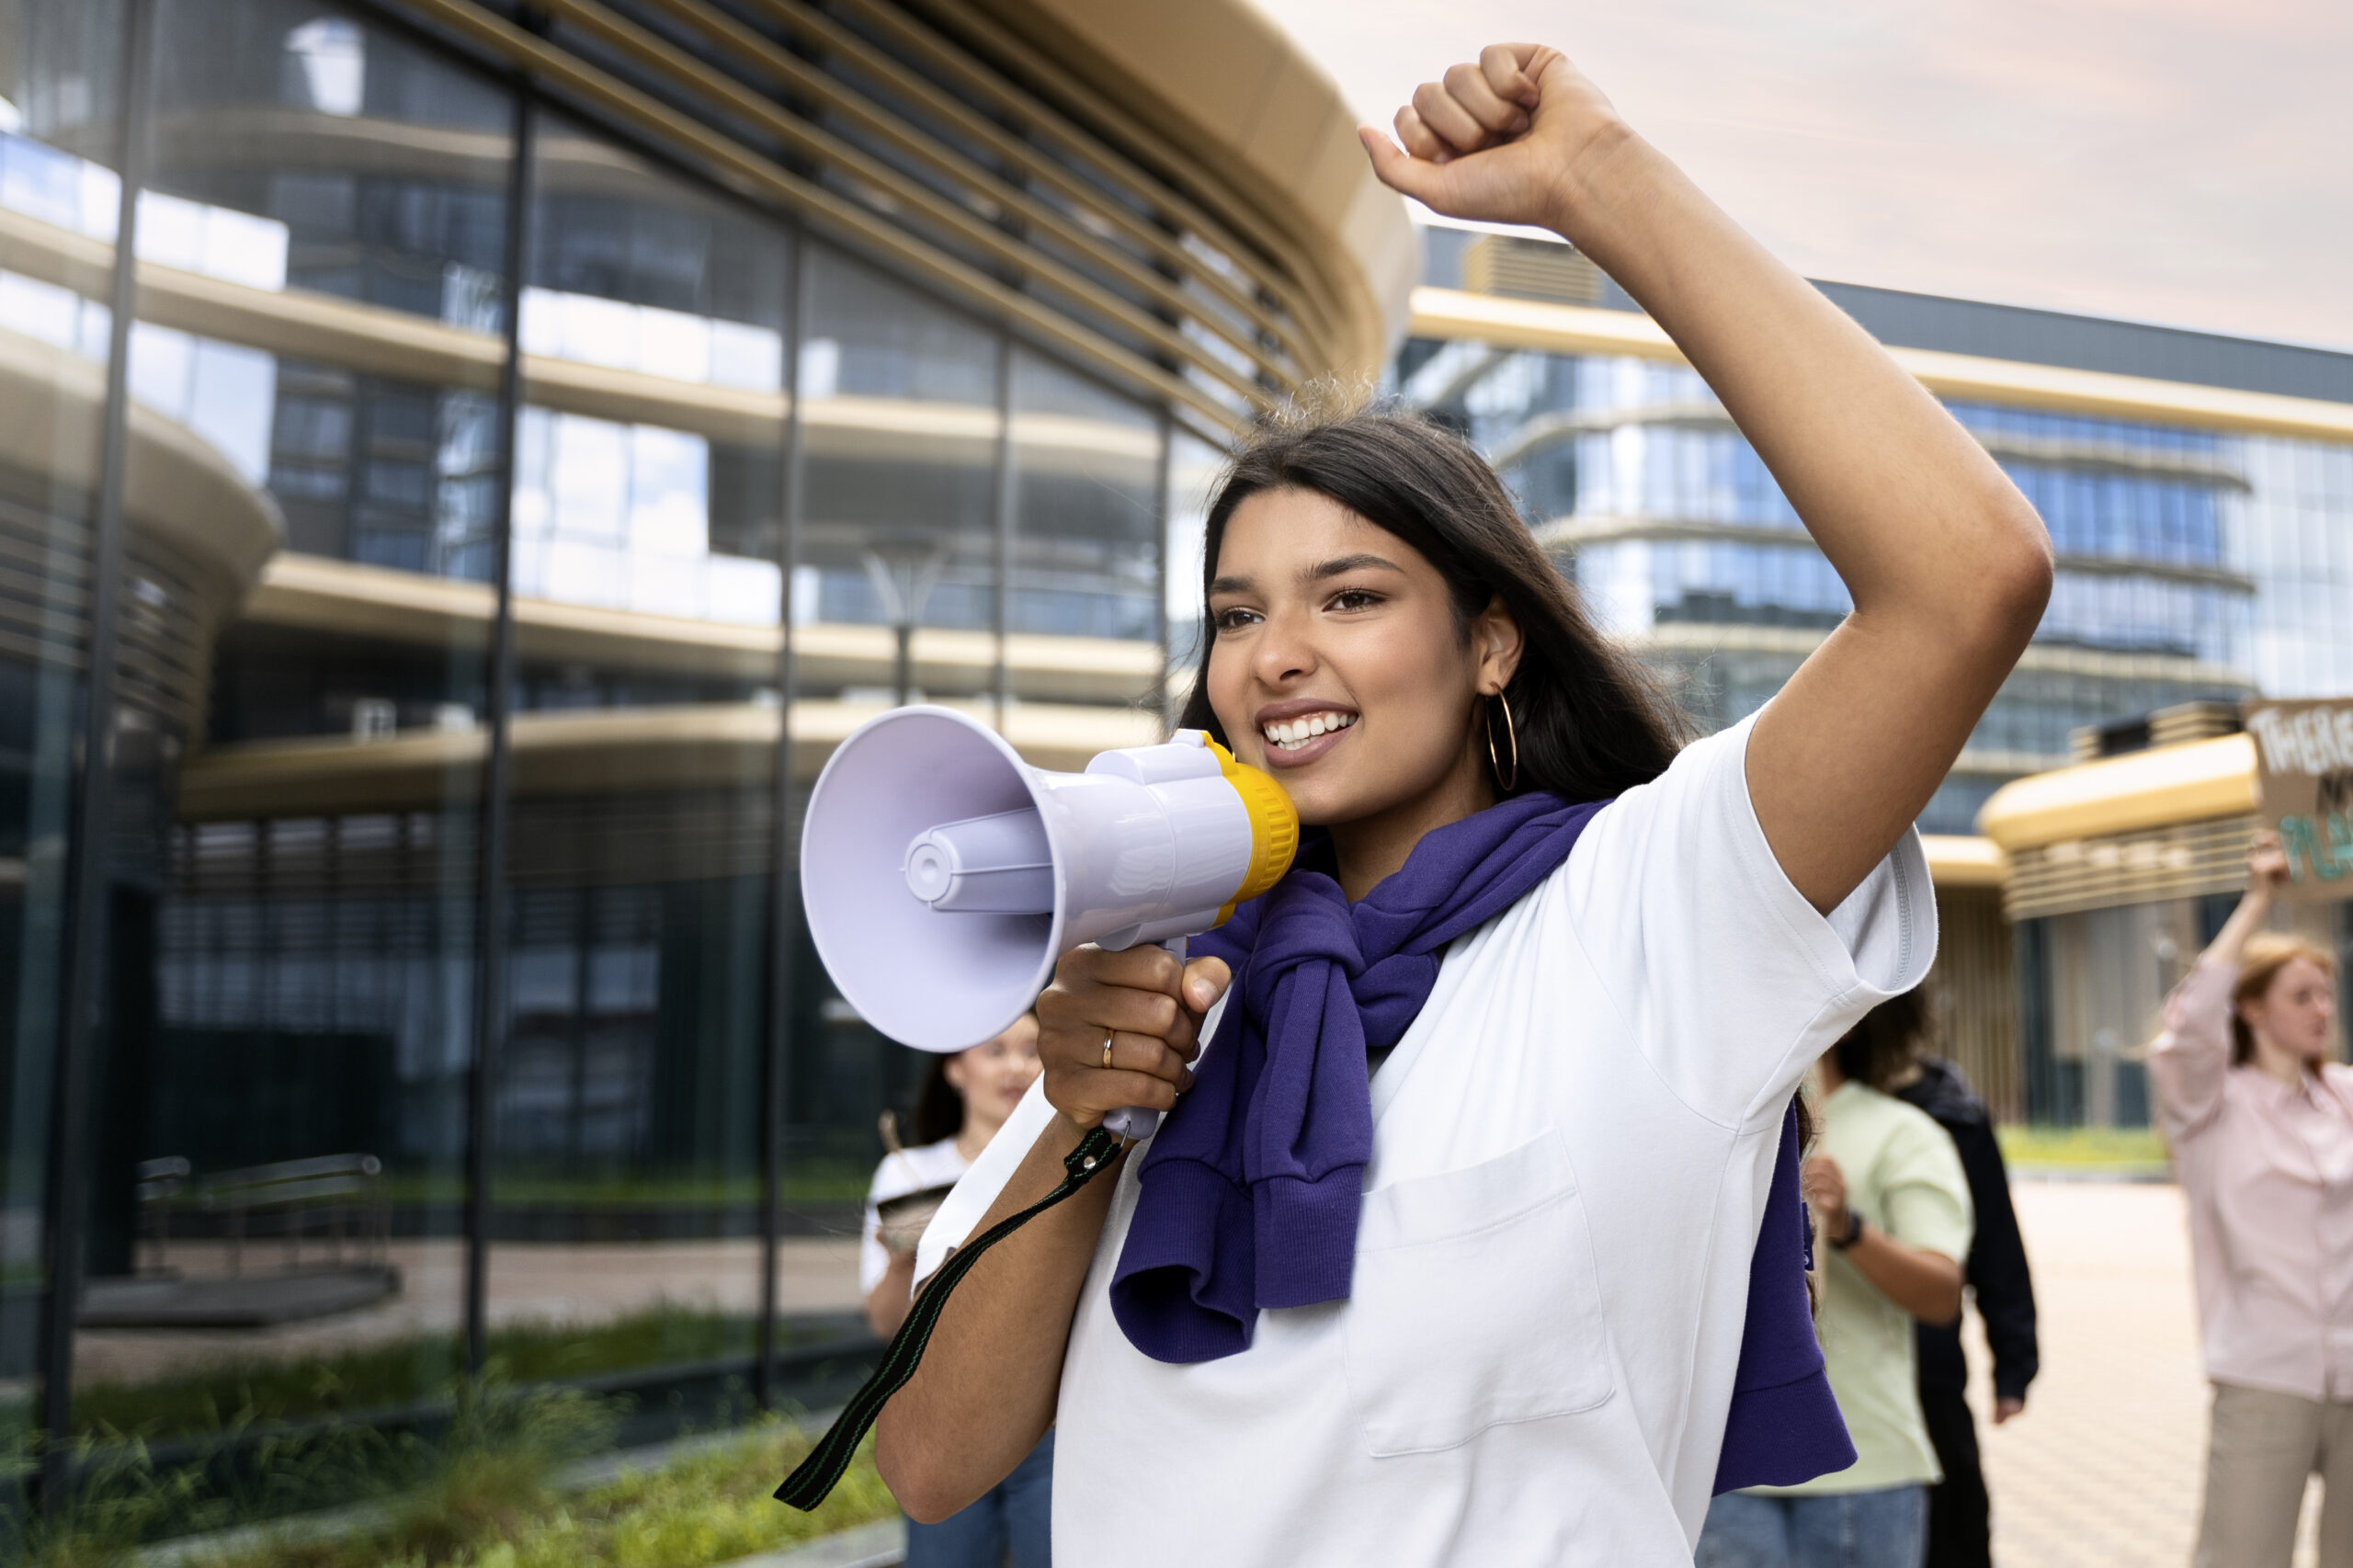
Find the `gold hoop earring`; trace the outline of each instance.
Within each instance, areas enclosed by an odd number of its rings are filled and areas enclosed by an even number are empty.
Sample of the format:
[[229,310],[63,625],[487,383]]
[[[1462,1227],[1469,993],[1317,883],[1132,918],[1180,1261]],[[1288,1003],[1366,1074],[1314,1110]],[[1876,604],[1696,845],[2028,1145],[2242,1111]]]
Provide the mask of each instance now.
[[1510,757],[1508,774],[1498,757],[1494,740],[1491,710],[1484,725],[1491,763],[1500,791],[1508,796],[1516,787],[1518,757],[1515,722],[1506,697],[1500,693],[1491,699],[1495,706],[1502,710],[1506,722]]

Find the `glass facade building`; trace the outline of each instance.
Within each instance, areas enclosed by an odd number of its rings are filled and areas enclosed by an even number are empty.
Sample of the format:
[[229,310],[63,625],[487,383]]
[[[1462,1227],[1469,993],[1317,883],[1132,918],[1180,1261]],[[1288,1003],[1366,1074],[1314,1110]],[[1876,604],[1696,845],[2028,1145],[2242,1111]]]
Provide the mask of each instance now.
[[[1164,733],[1172,505],[1236,423],[1307,375],[1372,365],[1412,256],[1402,204],[1365,210],[1355,166],[1285,187],[1280,143],[1216,157],[1177,148],[1184,94],[1117,93],[984,6],[868,0],[697,0],[534,6],[471,0],[24,0],[0,9],[0,1448],[144,1442],[167,1459],[239,1426],[431,1421],[459,1375],[488,1366],[631,1396],[640,1431],[845,1390],[874,1346],[858,1312],[858,1213],[890,1108],[923,1067],[840,1003],[802,937],[793,862],[802,793],[840,736],[894,701],[961,706],[1051,767]],[[1319,87],[1297,134],[1346,138],[1337,96]]]

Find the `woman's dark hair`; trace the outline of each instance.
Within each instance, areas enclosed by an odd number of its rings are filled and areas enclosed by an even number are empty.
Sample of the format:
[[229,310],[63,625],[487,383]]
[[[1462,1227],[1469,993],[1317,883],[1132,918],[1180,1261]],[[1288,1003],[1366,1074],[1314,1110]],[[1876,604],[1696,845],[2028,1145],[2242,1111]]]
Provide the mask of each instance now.
[[946,1075],[951,1055],[934,1055],[918,1089],[904,1142],[909,1146],[929,1145],[955,1136],[961,1131],[964,1115],[963,1098]]
[[[1335,413],[1291,412],[1261,423],[1236,449],[1217,490],[1204,525],[1204,588],[1216,576],[1222,535],[1236,507],[1254,495],[1291,487],[1315,492],[1404,541],[1429,561],[1448,584],[1459,631],[1499,597],[1523,634],[1523,655],[1505,692],[1519,759],[1513,791],[1545,789],[1577,801],[1612,797],[1663,772],[1678,750],[1674,711],[1648,671],[1597,631],[1561,571],[1538,545],[1495,471],[1463,438],[1421,419],[1373,408]],[[1202,646],[1191,696],[1178,722],[1228,741],[1210,705],[1207,676],[1216,630],[1205,608]]]
[[1930,1021],[1927,1003],[1923,988],[1917,987],[1874,1007],[1833,1047],[1839,1074],[1884,1093],[1903,1085],[1926,1048]]

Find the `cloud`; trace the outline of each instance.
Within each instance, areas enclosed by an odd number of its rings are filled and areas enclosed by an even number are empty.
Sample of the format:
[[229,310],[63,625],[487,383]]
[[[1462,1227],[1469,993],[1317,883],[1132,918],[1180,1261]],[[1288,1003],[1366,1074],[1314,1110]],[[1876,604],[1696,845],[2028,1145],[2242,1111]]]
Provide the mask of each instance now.
[[1383,124],[1416,84],[1496,39],[1541,39],[1567,49],[1642,130],[1790,263],[1816,277],[2353,349],[2353,290],[2345,286],[2353,244],[2353,97],[2341,78],[2353,51],[2353,6],[2329,0],[1655,0],[1638,6],[1582,0],[1457,0],[1442,9],[1404,0],[1259,0],[1333,74],[1364,118]]

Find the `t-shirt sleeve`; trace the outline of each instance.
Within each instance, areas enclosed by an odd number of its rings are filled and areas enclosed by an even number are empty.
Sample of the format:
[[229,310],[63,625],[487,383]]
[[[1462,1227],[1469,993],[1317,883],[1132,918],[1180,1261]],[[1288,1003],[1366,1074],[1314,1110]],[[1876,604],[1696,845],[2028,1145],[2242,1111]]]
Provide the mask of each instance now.
[[961,1244],[986,1214],[1052,1119],[1053,1109],[1045,1096],[1042,1073],[972,1165],[959,1179],[926,1228],[918,1245],[913,1280],[919,1285],[935,1272],[953,1247]]
[[1750,801],[1744,760],[1755,717],[1687,747],[1662,777],[1629,791],[1594,818],[1558,880],[1577,937],[1637,1044],[1676,1095],[1700,1114],[1726,1125],[1753,1125],[1779,1116],[1807,1066],[1870,1007],[1919,983],[1933,960],[1937,929],[1933,891],[1917,834],[1911,831],[1828,916],[1815,910],[1790,882],[1768,845]]
[[1966,1260],[1972,1237],[1974,1216],[1965,1172],[1951,1137],[1924,1115],[1907,1119],[1882,1149],[1876,1182],[1885,1213],[1868,1216],[1899,1242],[1942,1255],[1958,1263]]

